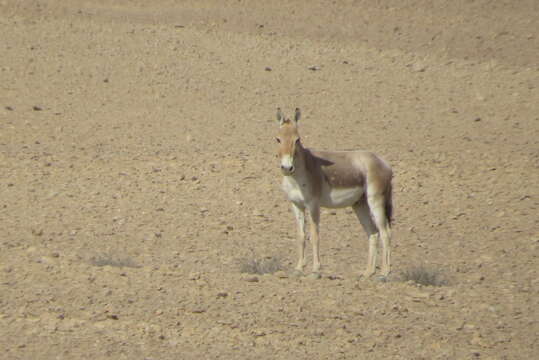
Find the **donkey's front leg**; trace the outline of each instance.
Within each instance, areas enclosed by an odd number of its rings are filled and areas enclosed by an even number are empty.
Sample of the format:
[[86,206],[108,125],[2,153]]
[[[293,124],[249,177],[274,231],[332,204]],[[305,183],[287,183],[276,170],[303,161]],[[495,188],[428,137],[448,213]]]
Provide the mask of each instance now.
[[318,203],[309,205],[310,223],[310,234],[313,253],[313,273],[315,277],[319,277],[319,273],[321,265],[320,263],[319,246],[319,233],[320,211],[320,207]]
[[305,258],[305,209],[303,206],[292,203],[292,208],[296,219],[298,230],[297,247],[298,245],[298,255],[299,257],[297,265],[295,269],[297,274],[301,274],[304,268],[306,263]]

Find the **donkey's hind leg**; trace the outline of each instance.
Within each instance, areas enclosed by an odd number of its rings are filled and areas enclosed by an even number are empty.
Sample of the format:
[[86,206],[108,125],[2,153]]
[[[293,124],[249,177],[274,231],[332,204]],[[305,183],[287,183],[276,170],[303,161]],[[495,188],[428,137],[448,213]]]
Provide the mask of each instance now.
[[383,194],[375,194],[366,198],[371,212],[372,219],[380,235],[382,246],[382,254],[381,275],[385,277],[388,276],[391,270],[391,251],[390,247],[391,243],[391,231],[390,224],[386,210],[385,204],[386,200]]
[[355,213],[363,228],[367,234],[369,242],[369,249],[368,260],[366,268],[364,272],[363,271],[363,276],[367,278],[371,276],[375,273],[376,263],[377,250],[378,236],[378,231],[376,226],[372,219],[369,207],[366,201],[363,198],[360,202],[356,203],[353,207]]

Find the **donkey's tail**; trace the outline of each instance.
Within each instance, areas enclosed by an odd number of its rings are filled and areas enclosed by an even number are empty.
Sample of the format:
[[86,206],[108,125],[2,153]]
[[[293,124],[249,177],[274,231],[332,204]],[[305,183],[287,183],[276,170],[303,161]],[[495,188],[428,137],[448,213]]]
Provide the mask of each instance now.
[[384,203],[385,208],[385,212],[389,226],[390,224],[390,227],[393,219],[393,213],[392,192],[392,186],[391,179],[386,189],[385,204]]

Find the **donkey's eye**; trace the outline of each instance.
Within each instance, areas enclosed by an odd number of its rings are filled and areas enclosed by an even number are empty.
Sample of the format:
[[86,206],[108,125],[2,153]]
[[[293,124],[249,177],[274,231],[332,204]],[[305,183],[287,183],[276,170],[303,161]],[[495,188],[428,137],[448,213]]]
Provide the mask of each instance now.
[[281,140],[278,138],[276,138],[276,141],[279,143],[281,143]]

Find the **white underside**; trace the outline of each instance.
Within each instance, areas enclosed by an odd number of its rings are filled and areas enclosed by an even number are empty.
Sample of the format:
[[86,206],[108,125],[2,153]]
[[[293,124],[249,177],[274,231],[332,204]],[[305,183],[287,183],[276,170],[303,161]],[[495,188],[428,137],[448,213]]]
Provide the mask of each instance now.
[[334,188],[327,191],[323,191],[320,201],[320,205],[324,207],[330,208],[334,208],[347,207],[351,206],[358,202],[363,194],[363,189],[360,187],[354,187],[352,188]]
[[[321,198],[319,200],[320,206],[328,208],[339,208],[352,206],[361,199],[364,191],[362,187],[342,188],[331,188],[326,185],[322,190]],[[305,182],[303,182],[290,176],[285,176],[283,179],[282,187],[289,200],[297,204],[301,204],[306,205],[312,201],[310,191],[304,186]]]

